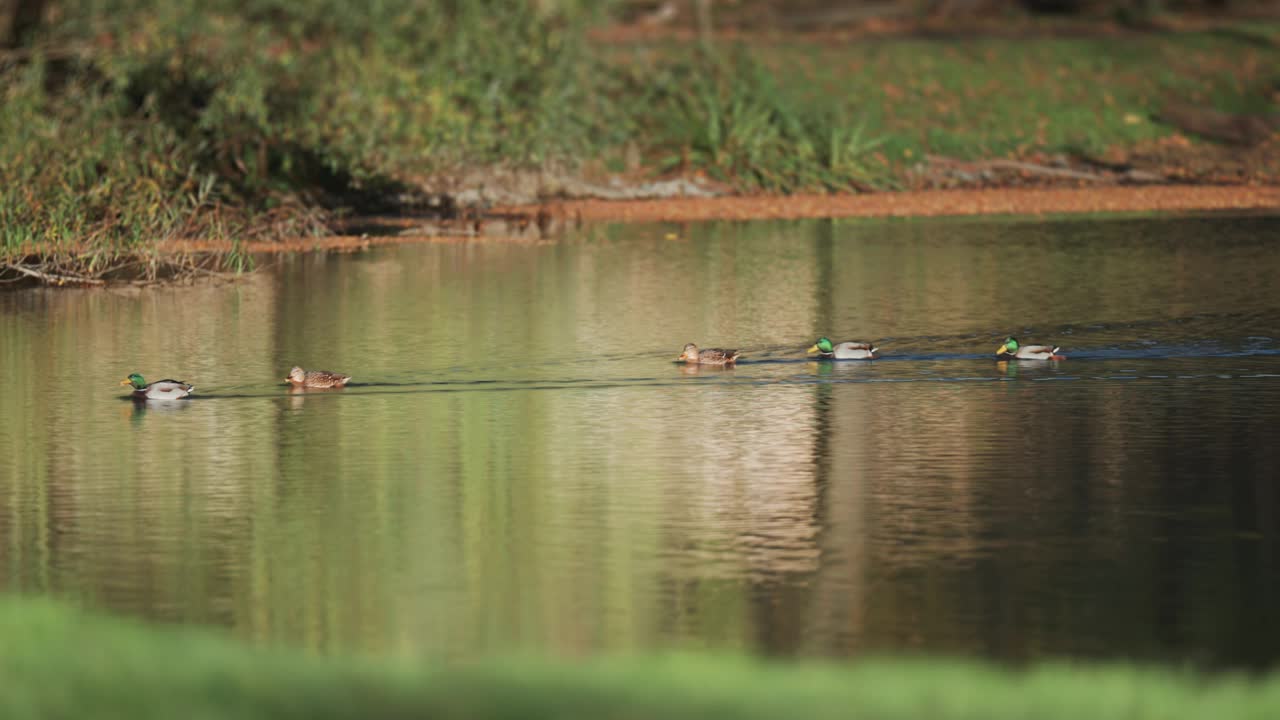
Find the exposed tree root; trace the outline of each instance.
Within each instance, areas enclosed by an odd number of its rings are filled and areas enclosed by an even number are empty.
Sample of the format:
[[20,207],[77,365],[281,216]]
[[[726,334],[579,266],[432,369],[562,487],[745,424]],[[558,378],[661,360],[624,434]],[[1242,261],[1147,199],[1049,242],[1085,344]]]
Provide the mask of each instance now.
[[199,277],[218,277],[231,278],[253,267],[247,256],[224,253],[180,253],[171,256],[135,255],[116,256],[105,260],[101,256],[87,255],[70,257],[53,255],[30,255],[0,262],[0,284],[12,287],[38,285],[62,287],[68,286],[97,287],[110,283],[142,285],[176,281]]

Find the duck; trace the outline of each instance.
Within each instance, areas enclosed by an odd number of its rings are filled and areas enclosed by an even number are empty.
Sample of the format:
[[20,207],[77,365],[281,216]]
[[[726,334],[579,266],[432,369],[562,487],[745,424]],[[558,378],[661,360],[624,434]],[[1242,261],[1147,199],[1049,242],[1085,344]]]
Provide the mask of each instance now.
[[307,371],[300,367],[294,366],[284,381],[297,387],[318,388],[340,388],[344,386],[351,380],[350,376],[323,370]]
[[877,348],[870,343],[851,341],[843,342],[835,345],[826,337],[821,337],[807,350],[807,354],[817,354],[820,359],[876,359]]
[[1058,355],[1059,346],[1037,345],[1020,345],[1017,339],[1010,335],[996,351],[996,359],[1001,360],[1017,359],[1036,360],[1063,360],[1065,356]]
[[168,379],[162,380],[147,384],[142,376],[137,373],[133,373],[119,383],[123,386],[131,386],[134,399],[162,400],[176,400],[188,397],[195,388],[191,385],[184,382]]
[[690,364],[715,365],[734,365],[740,354],[737,349],[730,349],[710,348],[700,350],[694,343],[687,343],[677,360]]

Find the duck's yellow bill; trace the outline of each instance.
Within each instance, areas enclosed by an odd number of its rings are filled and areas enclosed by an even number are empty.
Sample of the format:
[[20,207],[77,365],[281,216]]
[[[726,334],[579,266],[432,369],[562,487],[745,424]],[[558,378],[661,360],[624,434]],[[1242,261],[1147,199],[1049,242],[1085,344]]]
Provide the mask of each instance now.
[[815,344],[807,350],[807,354],[814,354],[820,352],[819,347]]
[[1001,345],[998,349],[996,353],[998,355],[1007,354],[1007,344]]
[[119,383],[121,386],[132,385],[132,381],[126,378]]

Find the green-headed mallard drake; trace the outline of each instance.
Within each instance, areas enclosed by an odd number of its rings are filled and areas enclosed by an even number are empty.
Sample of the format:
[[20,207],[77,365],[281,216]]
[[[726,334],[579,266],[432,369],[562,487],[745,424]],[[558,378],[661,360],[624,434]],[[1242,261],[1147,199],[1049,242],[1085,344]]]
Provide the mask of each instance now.
[[876,359],[876,353],[878,349],[869,343],[848,341],[833,345],[827,337],[821,337],[807,350],[807,354],[817,354],[820,359]]
[[133,373],[119,383],[122,385],[127,385],[132,387],[132,396],[139,399],[162,400],[175,400],[185,398],[192,393],[194,387],[184,382],[168,379],[158,381],[148,384],[140,374]]
[[1001,360],[1017,359],[1040,360],[1062,360],[1066,357],[1057,354],[1061,347],[1056,346],[1038,345],[1020,345],[1016,338],[1009,336],[996,352],[996,359]]
[[305,371],[302,367],[294,366],[285,381],[297,387],[318,388],[339,388],[344,386],[351,380],[351,376],[325,371]]
[[717,365],[734,365],[740,354],[737,349],[730,349],[710,348],[700,350],[694,343],[688,343],[677,360],[690,364]]

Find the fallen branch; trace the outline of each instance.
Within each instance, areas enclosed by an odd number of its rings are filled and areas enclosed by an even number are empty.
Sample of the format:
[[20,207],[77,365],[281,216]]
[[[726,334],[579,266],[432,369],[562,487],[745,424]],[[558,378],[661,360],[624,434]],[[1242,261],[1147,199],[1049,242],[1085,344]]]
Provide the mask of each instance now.
[[985,166],[995,169],[1007,169],[1039,175],[1097,182],[1109,179],[1099,174],[1063,168],[1056,168],[1027,162],[998,159],[984,162]]
[[976,161],[964,161],[938,156],[931,155],[927,158],[931,164],[955,167],[971,171],[992,170],[1011,170],[1036,175],[1093,182],[1107,182],[1113,179],[1100,174],[1066,168],[1053,167],[1022,161],[999,159]]
[[104,285],[105,281],[100,279],[77,276],[60,275],[41,271],[21,264],[6,263],[5,268],[49,284],[60,285],[71,283],[91,285]]
[[38,56],[48,60],[66,60],[91,58],[94,54],[92,49],[84,47],[45,47],[37,48],[24,47],[20,48],[6,48],[0,49],[0,64],[7,63],[21,63],[28,62]]

